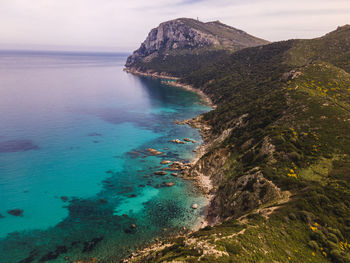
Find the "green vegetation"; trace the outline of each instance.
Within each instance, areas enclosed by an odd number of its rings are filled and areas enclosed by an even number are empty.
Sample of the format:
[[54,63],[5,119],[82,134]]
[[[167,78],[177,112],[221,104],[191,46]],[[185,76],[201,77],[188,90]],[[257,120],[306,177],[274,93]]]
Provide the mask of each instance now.
[[229,51],[222,49],[216,49],[202,48],[195,51],[188,50],[184,50],[180,52],[176,51],[168,52],[166,56],[158,56],[154,58],[148,62],[139,61],[135,63],[134,67],[138,68],[141,71],[147,71],[149,70],[157,72],[165,72],[173,76],[177,77],[181,77],[185,75],[189,72],[197,70],[202,66],[206,64],[212,63],[214,61],[218,61],[222,59],[229,54]]
[[[310,40],[297,40],[274,43],[266,46],[245,49],[188,71],[184,76],[182,81],[202,89],[217,105],[216,109],[204,115],[204,120],[212,126],[213,137],[218,136],[228,129],[232,129],[230,135],[202,158],[206,158],[218,149],[225,149],[231,153],[226,162],[224,178],[219,179],[212,175],[214,181],[218,183],[215,200],[220,204],[220,209],[215,210],[222,219],[222,223],[213,227],[207,227],[186,237],[173,240],[172,245],[164,249],[152,252],[135,260],[142,262],[233,262],[350,262],[350,73],[350,26],[345,26],[321,38]],[[233,206],[235,183],[245,176],[250,174],[258,169],[265,178],[281,189],[281,197],[258,207],[248,204],[243,213]],[[245,193],[253,192],[255,182],[248,182],[245,187]],[[267,190],[261,190],[259,194],[262,201]]]

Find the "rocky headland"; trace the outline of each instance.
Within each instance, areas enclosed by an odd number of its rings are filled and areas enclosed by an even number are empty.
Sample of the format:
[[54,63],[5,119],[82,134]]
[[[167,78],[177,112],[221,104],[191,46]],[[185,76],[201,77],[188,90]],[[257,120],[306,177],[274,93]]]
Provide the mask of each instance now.
[[[348,177],[350,169],[350,139],[349,135],[350,125],[350,59],[350,28],[347,24],[319,38],[308,40],[293,40],[269,43],[217,22],[204,23],[189,19],[176,19],[162,24],[151,32],[142,46],[127,59],[126,70],[133,73],[165,79],[164,83],[197,90],[215,106],[212,111],[190,120],[175,122],[180,125],[190,125],[199,129],[205,143],[196,149],[197,157],[190,165],[176,164],[179,173],[183,178],[193,180],[208,197],[207,223],[195,231],[180,235],[133,254],[126,262],[331,262],[350,262],[349,230],[350,226],[350,187]],[[174,139],[174,143],[182,143],[187,141]],[[242,36],[250,41],[242,41]]]

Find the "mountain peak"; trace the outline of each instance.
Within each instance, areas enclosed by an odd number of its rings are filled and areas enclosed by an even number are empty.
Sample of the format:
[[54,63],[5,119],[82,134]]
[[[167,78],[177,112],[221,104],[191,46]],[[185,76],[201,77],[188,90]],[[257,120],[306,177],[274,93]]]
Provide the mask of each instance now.
[[134,52],[128,59],[126,63],[126,67],[132,67],[137,61],[149,61],[154,58],[172,51],[176,52],[178,51],[200,49],[204,48],[221,49],[226,49],[234,51],[249,47],[257,46],[270,43],[268,41],[255,37],[243,31],[224,24],[219,21],[207,22],[203,22],[190,18],[178,18],[176,19],[161,23],[158,27],[151,30],[146,39],[141,45],[139,49]]

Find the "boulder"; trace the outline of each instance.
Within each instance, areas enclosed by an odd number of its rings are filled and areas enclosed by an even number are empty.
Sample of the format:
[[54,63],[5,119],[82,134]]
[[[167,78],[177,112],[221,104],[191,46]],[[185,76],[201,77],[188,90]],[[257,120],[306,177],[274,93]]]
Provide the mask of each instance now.
[[196,204],[194,204],[190,207],[192,207],[192,209],[197,209],[198,208],[198,204],[194,203]]
[[161,164],[170,164],[172,162],[168,160],[163,160],[162,159]]

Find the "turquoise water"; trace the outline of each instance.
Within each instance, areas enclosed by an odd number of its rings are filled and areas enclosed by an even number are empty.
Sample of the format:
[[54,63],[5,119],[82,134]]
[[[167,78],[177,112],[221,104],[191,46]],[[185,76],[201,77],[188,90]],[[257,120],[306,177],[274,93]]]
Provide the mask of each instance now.
[[[64,262],[95,257],[101,262],[113,262],[157,237],[161,238],[177,232],[184,227],[192,227],[203,213],[204,199],[190,182],[169,175],[157,176],[153,174],[166,166],[159,163],[163,160],[188,161],[194,157],[193,149],[199,145],[190,143],[185,145],[169,143],[171,139],[187,137],[202,142],[198,131],[186,126],[174,125],[173,121],[191,118],[209,109],[202,104],[198,95],[181,89],[164,85],[158,80],[137,77],[122,71],[126,56],[122,54],[0,52],[0,262]],[[150,156],[145,149],[150,147],[162,151],[164,155]],[[175,182],[174,187],[164,187],[163,182]],[[193,203],[199,203],[199,210],[190,209]],[[8,211],[17,209],[17,215]]]

